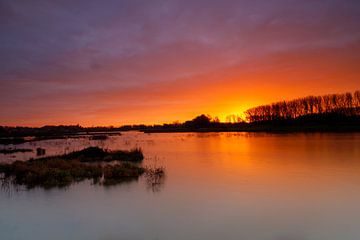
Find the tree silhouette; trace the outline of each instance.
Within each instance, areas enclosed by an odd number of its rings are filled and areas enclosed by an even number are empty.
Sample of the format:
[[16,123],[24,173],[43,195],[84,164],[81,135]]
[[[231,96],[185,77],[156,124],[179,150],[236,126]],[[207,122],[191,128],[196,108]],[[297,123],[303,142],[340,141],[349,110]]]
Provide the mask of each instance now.
[[347,116],[356,116],[360,114],[360,91],[355,91],[353,94],[349,92],[341,94],[332,94],[321,96],[309,96],[289,101],[281,101],[267,105],[263,105],[248,109],[245,113],[247,121],[252,122],[263,121],[282,120],[295,119],[304,116],[318,114],[335,114]]

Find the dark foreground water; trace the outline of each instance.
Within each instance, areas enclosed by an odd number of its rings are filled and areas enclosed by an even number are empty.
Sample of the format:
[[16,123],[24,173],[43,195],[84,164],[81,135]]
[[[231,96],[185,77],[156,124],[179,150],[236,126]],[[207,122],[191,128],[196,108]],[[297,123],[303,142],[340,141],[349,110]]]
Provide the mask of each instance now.
[[[55,140],[27,143],[17,147],[28,148],[44,147],[50,155],[76,150],[92,145],[96,145],[111,149],[128,149],[139,145],[144,151],[146,158],[144,164],[162,166],[166,167],[166,177],[162,183],[151,187],[144,179],[134,182],[108,187],[93,185],[89,182],[83,182],[64,189],[41,190],[3,189],[0,193],[0,239],[47,239],[122,239],[126,240],[151,239],[174,239],[188,240],[195,239],[218,240],[222,239],[251,240],[273,239],[278,240],[360,240],[360,134],[297,134],[279,135],[236,133],[185,133],[157,134],[123,133],[123,136],[113,136],[105,141],[92,141],[87,138]],[[0,155],[0,161],[10,161],[34,157],[34,153],[21,153],[13,155]]]

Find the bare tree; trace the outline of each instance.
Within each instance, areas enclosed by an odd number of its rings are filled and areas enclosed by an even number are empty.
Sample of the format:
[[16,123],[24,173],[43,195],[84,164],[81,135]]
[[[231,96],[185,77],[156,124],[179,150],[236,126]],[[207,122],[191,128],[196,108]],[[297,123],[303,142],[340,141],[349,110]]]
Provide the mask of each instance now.
[[274,103],[267,105],[263,105],[249,109],[245,113],[247,121],[251,122],[262,121],[279,120],[294,119],[302,116],[316,114],[326,114],[330,113],[343,114],[348,116],[359,115],[360,113],[360,91],[355,91],[353,94],[349,92],[342,94],[333,94],[321,96],[310,96],[289,101],[283,101]]

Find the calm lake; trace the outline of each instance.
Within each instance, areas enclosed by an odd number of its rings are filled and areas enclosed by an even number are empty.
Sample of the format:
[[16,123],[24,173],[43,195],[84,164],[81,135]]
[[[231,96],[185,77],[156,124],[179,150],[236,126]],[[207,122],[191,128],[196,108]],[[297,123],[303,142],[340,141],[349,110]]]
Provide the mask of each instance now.
[[[110,149],[128,149],[142,147],[145,157],[144,165],[165,166],[167,176],[158,185],[150,185],[143,179],[109,187],[94,185],[89,181],[73,184],[69,188],[45,190],[39,188],[31,190],[16,189],[0,191],[0,239],[32,239],[37,240],[48,239],[151,240],[231,239],[238,240],[360,240],[360,134],[275,134],[253,133],[192,133],[146,134],[135,132],[126,132],[118,136],[111,136],[106,140],[91,140],[87,137],[31,142],[19,145],[18,148],[45,148],[48,155],[60,154],[77,150],[90,146],[98,146]],[[36,156],[34,152],[9,155],[0,154],[0,161],[9,162],[19,159],[25,160]]]

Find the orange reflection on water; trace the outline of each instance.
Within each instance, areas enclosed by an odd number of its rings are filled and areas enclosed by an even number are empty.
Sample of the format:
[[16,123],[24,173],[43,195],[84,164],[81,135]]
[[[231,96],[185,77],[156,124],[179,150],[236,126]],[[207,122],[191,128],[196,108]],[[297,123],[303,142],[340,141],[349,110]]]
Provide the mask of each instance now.
[[[79,229],[88,232],[94,229],[104,235],[109,233],[115,234],[129,231],[131,235],[140,234],[139,239],[145,239],[156,231],[164,235],[164,239],[172,239],[175,235],[181,239],[190,239],[194,236],[204,239],[270,239],[292,239],[319,239],[323,240],[356,239],[359,235],[360,209],[358,205],[360,201],[360,133],[340,134],[274,134],[252,133],[187,133],[147,134],[127,132],[100,142],[94,142],[78,139],[68,140],[64,139],[35,142],[30,147],[42,147],[55,153],[65,146],[72,149],[81,148],[92,144],[111,149],[129,149],[136,146],[141,147],[144,151],[146,165],[160,165],[165,167],[166,175],[165,181],[156,192],[150,191],[141,184],[136,182],[107,188],[91,186],[87,183],[74,185],[65,191],[29,191],[19,198],[9,199],[0,197],[0,205],[5,206],[1,216],[4,223],[10,220],[20,226],[22,219],[29,219],[22,213],[35,212],[31,217],[38,216],[36,224],[42,226],[50,223],[42,221],[49,216],[62,221],[76,220],[74,224],[80,225]],[[58,212],[64,212],[69,215],[60,216]],[[44,202],[51,204],[44,209]],[[145,226],[139,230],[133,226]],[[17,212],[20,217],[13,217]]]

